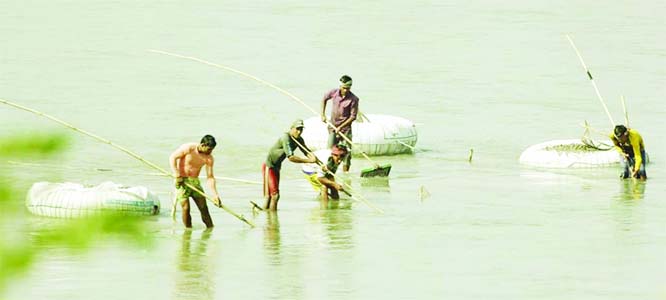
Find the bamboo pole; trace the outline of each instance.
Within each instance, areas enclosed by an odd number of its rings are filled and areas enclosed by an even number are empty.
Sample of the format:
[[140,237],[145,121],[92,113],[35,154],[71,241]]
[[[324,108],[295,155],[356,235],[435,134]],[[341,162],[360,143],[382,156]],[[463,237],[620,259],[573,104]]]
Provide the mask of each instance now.
[[[194,57],[181,55],[165,51],[150,49],[148,51],[165,55],[175,57],[186,59],[202,63],[211,66],[222,69],[247,77],[272,88],[291,98],[302,105],[316,116],[321,116],[316,111],[309,106],[301,99],[289,92],[269,82],[252,75],[230,67],[214,63]],[[380,165],[373,161],[365,152],[361,151],[359,152],[371,163],[377,168],[380,168]],[[344,134],[340,132],[337,132],[344,140],[354,147],[355,147],[354,143]],[[336,127],[327,120],[326,121],[327,126],[336,131]]]
[[[147,165],[152,168],[157,170],[167,176],[174,178],[174,177],[171,173],[151,162],[146,160],[137,154],[125,148],[99,136],[76,127],[59,119],[44,113],[0,98],[0,103],[2,103],[38,115],[51,120],[73,130],[88,136],[98,141],[109,145],[123,152]],[[203,196],[214,204],[252,227],[256,227],[253,223],[242,216],[236,213],[221,203],[217,204],[216,201],[195,187],[187,183],[184,184],[190,188]]]
[[172,199],[172,205],[170,213],[170,215],[173,221],[176,221],[176,215],[178,200],[177,202],[178,197],[177,193],[174,193]]
[[577,55],[593,86],[600,102],[602,105],[613,128],[616,125],[614,121],[609,112],[604,100],[603,99],[595,82],[580,53],[572,40],[569,35],[566,35],[566,37],[570,43]]
[[[96,168],[88,170],[103,172],[111,172],[123,174],[141,175],[152,176],[162,176],[171,177],[161,173],[154,173],[134,172],[118,171],[113,169],[107,168]],[[69,170],[82,170],[81,168],[65,167],[47,164],[28,163],[24,162],[11,161],[7,161],[8,164],[39,167],[59,168]],[[215,176],[216,179],[220,180],[224,180],[231,181],[248,184],[254,184],[259,185],[263,183],[251,180],[240,179],[228,177],[220,176]]]
[[401,141],[398,141],[398,143],[402,144],[402,145],[407,147],[413,152],[415,151],[415,147]]
[[601,131],[597,130],[593,128],[585,121],[585,123],[581,124],[580,125],[587,130],[591,132],[607,138],[609,138],[608,134],[605,133]]
[[629,123],[628,114],[625,101],[625,98],[622,94],[621,99],[624,115],[625,125],[627,127],[629,127]]
[[[376,206],[366,199],[359,194],[358,193],[356,197],[352,192],[352,187],[346,183],[342,180],[339,180],[338,176],[330,171],[331,170],[326,170],[326,173],[332,175],[335,179],[340,181],[345,187],[350,190],[342,190],[347,194],[353,199],[357,201],[362,202],[372,209],[373,209],[381,214],[385,213],[383,210]],[[299,142],[290,135],[290,137],[301,149],[314,156],[318,165],[323,169],[324,165],[311,151]]]

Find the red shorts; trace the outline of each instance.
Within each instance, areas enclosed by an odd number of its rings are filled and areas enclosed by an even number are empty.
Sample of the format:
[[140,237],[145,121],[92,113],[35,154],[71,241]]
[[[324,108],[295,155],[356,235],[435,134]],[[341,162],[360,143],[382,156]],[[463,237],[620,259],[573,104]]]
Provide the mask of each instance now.
[[265,163],[262,166],[263,188],[263,193],[264,197],[279,195],[279,179],[280,175],[278,171],[272,168],[268,168]]

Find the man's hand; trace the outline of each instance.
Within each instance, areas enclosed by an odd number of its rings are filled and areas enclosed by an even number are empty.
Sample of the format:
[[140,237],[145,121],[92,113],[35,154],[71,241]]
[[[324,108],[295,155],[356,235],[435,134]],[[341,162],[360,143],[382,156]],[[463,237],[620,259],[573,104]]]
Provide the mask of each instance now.
[[324,123],[326,123],[326,116],[325,115],[321,115],[321,121]]
[[183,177],[176,177],[175,180],[175,187],[178,188],[183,185],[184,179]]
[[344,193],[349,196],[352,197],[351,193],[343,188],[342,186],[338,184],[337,190]]
[[214,204],[218,207],[222,207],[222,205],[220,197],[218,196],[219,197],[215,197],[213,200]]

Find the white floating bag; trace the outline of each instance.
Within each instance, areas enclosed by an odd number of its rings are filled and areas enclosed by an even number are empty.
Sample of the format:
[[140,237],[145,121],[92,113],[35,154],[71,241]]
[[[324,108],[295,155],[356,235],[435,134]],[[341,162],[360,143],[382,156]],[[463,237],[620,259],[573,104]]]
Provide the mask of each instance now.
[[[519,161],[523,164],[537,167],[554,168],[586,168],[612,165],[621,162],[621,156],[615,149],[601,150],[583,143],[580,139],[569,139],[565,140],[554,140],[530,146],[521,154]],[[597,141],[591,141],[596,145],[601,143]]]
[[[399,117],[387,115],[365,114],[367,120],[362,121],[358,120],[352,123],[352,141],[356,147],[352,147],[352,154],[358,154],[360,150],[370,156],[389,155],[393,155],[411,152],[417,141],[417,132],[414,123],[406,119]],[[329,134],[326,123],[322,122],[320,117],[312,117],[304,120],[304,130],[302,135],[308,147],[314,150],[327,148],[328,138]]]
[[131,215],[154,215],[159,213],[160,207],[160,202],[158,197],[143,186],[127,187],[111,182],[104,182],[97,186],[87,187],[77,183],[62,183],[36,182],[29,190],[26,201],[26,206],[30,212],[37,215],[61,218],[74,218],[95,215],[105,212],[110,212]]

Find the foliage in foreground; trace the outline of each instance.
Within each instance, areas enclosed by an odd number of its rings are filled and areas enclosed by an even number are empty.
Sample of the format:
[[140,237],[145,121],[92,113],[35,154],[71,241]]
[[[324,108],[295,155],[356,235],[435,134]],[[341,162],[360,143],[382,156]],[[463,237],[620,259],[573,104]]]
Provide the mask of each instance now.
[[[145,235],[143,223],[144,218],[124,216],[115,214],[104,214],[94,217],[81,219],[55,220],[46,228],[35,228],[25,220],[25,216],[21,210],[25,191],[21,191],[13,184],[17,179],[6,173],[0,173],[0,205],[2,209],[0,221],[0,226],[5,232],[0,235],[0,296],[11,280],[26,272],[38,262],[39,258],[45,256],[45,252],[55,248],[61,248],[77,252],[87,252],[95,242],[104,239],[114,238],[140,247],[149,246],[151,241],[150,237]],[[0,160],[6,160],[25,158],[48,158],[63,151],[68,146],[68,137],[63,134],[30,134],[26,135],[0,138]]]

